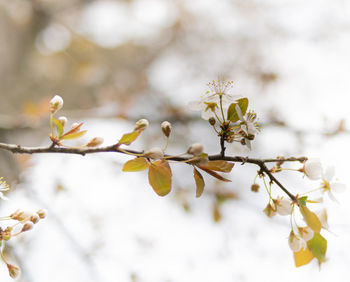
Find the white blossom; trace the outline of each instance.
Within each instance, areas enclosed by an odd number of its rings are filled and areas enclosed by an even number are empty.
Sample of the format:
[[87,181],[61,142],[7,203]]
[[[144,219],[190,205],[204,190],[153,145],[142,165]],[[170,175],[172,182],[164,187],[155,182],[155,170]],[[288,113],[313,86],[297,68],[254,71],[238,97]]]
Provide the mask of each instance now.
[[300,236],[303,240],[307,242],[308,241],[312,239],[314,235],[314,231],[309,227],[299,227],[298,229]]
[[188,153],[193,155],[196,156],[200,155],[203,151],[203,149],[204,149],[202,144],[198,143],[195,143],[191,145],[187,152]]
[[276,212],[280,215],[284,216],[285,215],[290,215],[292,212],[293,208],[292,203],[290,200],[281,198],[276,198],[278,199],[274,200]]
[[297,252],[301,250],[302,248],[304,249],[306,248],[306,244],[305,240],[304,240],[300,237],[296,235],[292,230],[291,232],[288,239],[288,243],[290,248],[293,252]]
[[337,181],[333,181],[333,180],[335,173],[335,167],[333,166],[328,166],[325,170],[322,177],[323,182],[322,187],[324,192],[328,192],[328,195],[330,199],[337,202],[337,199],[334,197],[333,192],[337,193],[341,193],[345,191],[346,189],[346,185]]
[[53,115],[54,114],[63,107],[64,102],[63,101],[62,97],[58,95],[56,95],[51,99],[50,104],[50,111]]

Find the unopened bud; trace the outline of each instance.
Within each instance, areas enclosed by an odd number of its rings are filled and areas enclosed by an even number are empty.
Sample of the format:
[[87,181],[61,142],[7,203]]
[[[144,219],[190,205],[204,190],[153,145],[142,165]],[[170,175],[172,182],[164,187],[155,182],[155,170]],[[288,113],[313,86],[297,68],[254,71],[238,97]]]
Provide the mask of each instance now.
[[188,153],[196,156],[200,155],[203,151],[203,145],[199,143],[195,143],[191,145],[187,152]]
[[71,126],[70,130],[74,130],[78,128],[80,124],[78,123],[73,123]]
[[163,158],[164,154],[161,148],[157,147],[155,147],[151,149],[145,153],[145,156],[152,159],[159,159]]
[[11,236],[12,227],[8,227],[3,231],[1,233],[1,239],[5,241],[6,241],[10,240]]
[[60,95],[56,95],[51,99],[50,104],[50,111],[53,115],[54,114],[63,107],[63,102],[64,104],[62,97],[58,96]]
[[34,227],[34,223],[30,221],[27,221],[23,226],[21,232],[25,232],[32,229]]
[[210,117],[208,121],[209,121],[210,125],[214,126],[216,122],[215,118],[211,117]]
[[43,219],[46,218],[47,214],[47,210],[45,209],[41,209],[36,212],[36,214],[41,218],[39,219]]
[[31,212],[18,210],[14,212],[14,213],[10,215],[11,219],[21,221],[29,219],[33,214]]
[[169,137],[171,132],[172,127],[170,122],[166,121],[164,121],[163,123],[162,121],[161,128],[163,132],[166,137]]
[[62,116],[58,118],[58,120],[62,126],[63,128],[65,125],[68,121],[68,119],[64,116]]
[[254,183],[254,184],[251,185],[251,191],[256,192],[258,192],[260,187],[259,184]]
[[147,128],[149,124],[148,120],[146,119],[140,119],[140,120],[136,122],[134,129],[135,130],[143,130]]
[[86,146],[89,147],[96,147],[100,145],[104,142],[104,139],[100,137],[95,137],[93,138],[92,138]]
[[19,267],[9,264],[7,264],[8,269],[10,277],[12,278],[16,278],[19,274],[20,270]]
[[40,218],[38,214],[34,214],[30,217],[30,221],[34,223],[35,225],[38,221],[39,223]]

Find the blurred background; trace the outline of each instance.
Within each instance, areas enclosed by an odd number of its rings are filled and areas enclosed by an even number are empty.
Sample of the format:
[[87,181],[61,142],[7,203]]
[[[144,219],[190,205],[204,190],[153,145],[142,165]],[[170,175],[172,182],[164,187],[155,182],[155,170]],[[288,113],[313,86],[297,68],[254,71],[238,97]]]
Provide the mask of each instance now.
[[[283,0],[279,1],[235,0],[120,0],[116,1],[46,0],[0,0],[0,142],[34,146],[49,144],[48,102],[56,94],[63,97],[65,104],[60,114],[68,117],[70,123],[83,121],[88,132],[84,141],[96,136],[103,136],[107,145],[116,143],[122,134],[130,131],[138,119],[147,117],[151,125],[133,145],[134,150],[165,145],[159,124],[166,119],[174,125],[168,153],[183,153],[193,142],[201,142],[209,154],[219,153],[219,139],[198,113],[188,111],[187,102],[198,99],[207,89],[206,83],[221,76],[235,82],[231,93],[247,96],[250,100],[250,108],[257,112],[262,130],[253,143],[252,152],[237,145],[228,145],[228,154],[258,157],[295,156],[319,157],[326,165],[335,164],[340,182],[348,183],[349,132],[350,54],[350,2],[345,0]],[[319,272],[316,262],[298,269],[294,268],[293,257],[287,243],[290,228],[288,219],[280,217],[269,219],[262,212],[269,198],[263,190],[255,194],[249,190],[258,169],[252,165],[236,166],[230,175],[231,183],[223,184],[206,177],[206,189],[202,198],[196,199],[192,170],[185,166],[173,164],[173,191],[165,198],[158,198],[148,184],[146,173],[121,173],[121,167],[128,157],[115,154],[98,154],[84,157],[64,155],[13,155],[0,150],[0,173],[11,186],[7,202],[1,201],[0,215],[8,215],[18,208],[32,210],[48,208],[49,218],[7,246],[6,257],[23,269],[19,282],[64,281],[90,282],[129,281],[135,282],[222,281],[310,281],[347,280],[350,244],[347,239],[350,235],[348,192],[338,197],[340,204],[325,200],[329,215],[330,232],[323,234],[329,240],[328,261]],[[294,193],[304,192],[318,186],[297,173],[280,173],[280,180]],[[0,281],[10,281],[6,267],[3,263],[0,267]],[[273,195],[282,195],[278,189],[274,187]]]

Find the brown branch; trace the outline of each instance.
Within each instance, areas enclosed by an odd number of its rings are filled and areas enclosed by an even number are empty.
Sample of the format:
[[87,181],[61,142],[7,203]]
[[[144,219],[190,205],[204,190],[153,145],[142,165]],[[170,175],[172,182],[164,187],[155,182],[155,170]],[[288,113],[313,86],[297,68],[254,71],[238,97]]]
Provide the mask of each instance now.
[[[76,154],[84,156],[88,154],[107,152],[112,152],[126,154],[135,154],[139,155],[144,153],[140,151],[129,150],[125,149],[121,150],[119,149],[119,145],[115,144],[108,146],[93,148],[75,148],[59,147],[51,145],[47,147],[25,147],[18,145],[12,144],[0,143],[0,149],[6,150],[16,154],[28,154],[51,153],[55,153]],[[306,156],[297,158],[296,157],[284,158],[272,158],[262,159],[252,158],[240,156],[223,156],[221,151],[221,154],[207,156],[210,161],[217,160],[223,160],[233,162],[239,162],[243,164],[248,163],[254,164],[260,167],[260,170],[265,173],[269,177],[270,181],[275,183],[290,197],[292,201],[296,202],[297,201],[296,197],[285,188],[276,178],[271,172],[266,165],[266,163],[281,162],[303,162],[307,160]],[[191,157],[180,157],[176,156],[166,155],[167,160],[178,161],[185,161],[191,159]]]

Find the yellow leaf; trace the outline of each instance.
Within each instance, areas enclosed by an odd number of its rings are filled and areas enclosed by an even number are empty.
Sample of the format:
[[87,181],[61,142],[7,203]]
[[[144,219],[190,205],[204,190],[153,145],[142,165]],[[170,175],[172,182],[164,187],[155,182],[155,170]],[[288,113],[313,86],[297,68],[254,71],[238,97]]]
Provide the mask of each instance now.
[[204,190],[205,183],[203,178],[201,174],[200,174],[196,168],[194,168],[193,173],[194,173],[194,177],[196,184],[196,197],[200,197],[202,194]]
[[124,134],[120,140],[119,140],[118,144],[122,144],[129,145],[134,141],[135,141],[140,134],[142,132],[139,130],[135,131],[132,131],[134,132]]
[[87,131],[85,130],[83,131],[81,131],[65,135],[60,138],[62,140],[71,140],[79,138],[83,136]]
[[145,158],[136,158],[131,160],[130,160],[125,163],[123,167],[122,171],[127,172],[134,172],[141,171],[147,169],[149,165]]
[[200,166],[210,170],[218,171],[223,172],[227,172],[225,173],[231,172],[232,169],[234,165],[234,163],[232,163],[222,160],[219,160],[215,161],[210,161],[203,165]]
[[248,98],[242,98],[238,100],[237,103],[232,103],[229,107],[227,113],[227,119],[233,122],[237,122],[239,119],[235,106],[238,105],[241,110],[243,116],[244,116],[247,110],[249,101],[248,102]]
[[294,252],[294,256],[295,266],[298,267],[308,264],[314,257],[313,253],[308,249],[310,248],[305,248],[304,250],[303,247],[300,251],[296,252]]
[[307,242],[308,247],[313,254],[316,258],[320,264],[325,261],[325,257],[327,248],[327,241],[324,237],[317,233],[315,233],[313,238]]
[[159,161],[152,163],[149,167],[148,175],[149,183],[155,192],[160,196],[164,196],[166,195],[171,191],[172,175],[170,167],[167,161]]
[[299,209],[306,223],[314,232],[319,233],[320,233],[322,225],[319,219],[315,213],[311,211],[305,206],[300,204],[299,207]]

